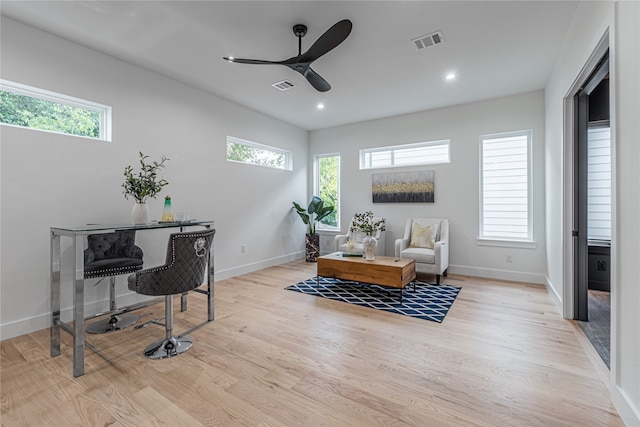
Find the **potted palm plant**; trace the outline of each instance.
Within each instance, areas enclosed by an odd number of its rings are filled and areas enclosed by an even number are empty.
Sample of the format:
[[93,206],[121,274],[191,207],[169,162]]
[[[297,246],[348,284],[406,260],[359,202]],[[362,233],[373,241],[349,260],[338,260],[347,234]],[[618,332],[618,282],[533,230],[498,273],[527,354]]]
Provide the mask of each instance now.
[[336,208],[332,205],[325,206],[323,201],[319,196],[314,196],[306,209],[297,203],[293,201],[293,208],[302,219],[307,226],[307,232],[305,238],[305,250],[306,254],[305,259],[308,262],[316,262],[319,255],[319,236],[316,232],[316,224],[324,218],[331,214]]
[[125,180],[122,186],[124,189],[123,194],[128,201],[129,196],[133,197],[136,202],[132,212],[134,224],[143,224],[149,222],[150,215],[146,201],[150,198],[155,199],[160,192],[168,183],[165,179],[158,177],[158,171],[165,167],[164,163],[169,160],[163,155],[160,162],[154,161],[147,163],[148,156],[146,156],[141,152],[139,153],[140,170],[136,175],[132,166],[127,166],[124,171]]

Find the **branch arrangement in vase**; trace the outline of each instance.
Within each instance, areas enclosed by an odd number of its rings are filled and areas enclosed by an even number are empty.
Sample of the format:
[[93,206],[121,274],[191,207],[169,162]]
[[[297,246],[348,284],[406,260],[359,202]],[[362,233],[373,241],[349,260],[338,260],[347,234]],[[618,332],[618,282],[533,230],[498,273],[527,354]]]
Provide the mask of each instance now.
[[164,186],[169,185],[166,180],[158,177],[158,171],[165,167],[165,161],[171,160],[163,155],[160,162],[154,161],[147,163],[149,157],[139,152],[140,171],[136,175],[132,166],[127,166],[124,171],[125,180],[122,186],[124,189],[123,194],[128,201],[129,196],[133,197],[137,203],[145,203],[148,198],[156,198]]
[[382,218],[377,221],[373,221],[373,215],[372,211],[368,211],[364,213],[356,213],[353,218],[352,227],[351,225],[350,231],[353,232],[361,231],[369,236],[374,236],[379,231],[385,231],[385,218]]

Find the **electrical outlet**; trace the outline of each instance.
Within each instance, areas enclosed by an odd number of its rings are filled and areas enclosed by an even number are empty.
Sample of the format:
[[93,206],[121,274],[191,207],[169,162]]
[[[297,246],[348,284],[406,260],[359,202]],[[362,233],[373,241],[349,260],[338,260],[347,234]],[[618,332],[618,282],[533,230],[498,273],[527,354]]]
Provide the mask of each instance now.
[[246,246],[247,245],[243,244],[241,246],[241,253],[246,253]]
[[508,254],[508,256],[507,254],[505,260],[507,263],[511,263],[512,261],[512,255]]

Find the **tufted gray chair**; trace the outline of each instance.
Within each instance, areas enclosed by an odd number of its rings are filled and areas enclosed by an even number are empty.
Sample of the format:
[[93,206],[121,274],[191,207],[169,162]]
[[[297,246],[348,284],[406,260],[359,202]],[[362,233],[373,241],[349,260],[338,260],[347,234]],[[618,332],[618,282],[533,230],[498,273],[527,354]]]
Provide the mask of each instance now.
[[157,341],[146,347],[144,351],[145,356],[152,359],[161,359],[178,355],[189,349],[192,345],[192,339],[187,336],[173,336],[173,295],[182,294],[195,289],[202,285],[207,271],[209,256],[215,233],[215,229],[201,231],[175,233],[170,235],[168,244],[165,264],[160,266],[142,270],[130,275],[128,279],[129,289],[143,295],[158,296],[165,296],[165,338]]
[[116,331],[130,326],[136,322],[138,317],[133,315],[125,314],[116,309],[116,294],[115,290],[116,276],[135,272],[143,268],[143,252],[141,248],[135,245],[135,230],[123,230],[110,233],[87,235],[88,248],[84,252],[84,279],[110,277],[110,317],[87,325],[86,331],[90,333],[103,333]]

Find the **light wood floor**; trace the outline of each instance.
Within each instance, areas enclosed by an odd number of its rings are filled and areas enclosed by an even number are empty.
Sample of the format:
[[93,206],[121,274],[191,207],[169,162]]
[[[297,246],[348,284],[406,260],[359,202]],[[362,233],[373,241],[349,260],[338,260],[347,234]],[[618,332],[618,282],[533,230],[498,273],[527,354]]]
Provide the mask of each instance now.
[[[152,325],[141,329],[89,337],[100,353],[86,352],[86,374],[74,380],[71,373],[71,338],[63,332],[62,356],[50,359],[47,329],[1,342],[1,426],[133,426],[162,425],[183,427],[205,425],[254,426],[623,426],[611,402],[597,365],[598,355],[590,354],[579,326],[562,318],[543,287],[450,275],[444,283],[463,287],[442,325],[284,290],[285,286],[315,275],[315,265],[300,260],[216,283],[216,321],[206,324],[204,295],[190,294],[188,312],[180,313],[176,303],[175,330],[179,333],[192,328],[193,348],[177,358],[155,361],[144,358],[142,348],[165,334],[161,326]],[[144,320],[163,314],[162,303],[140,311]]]

